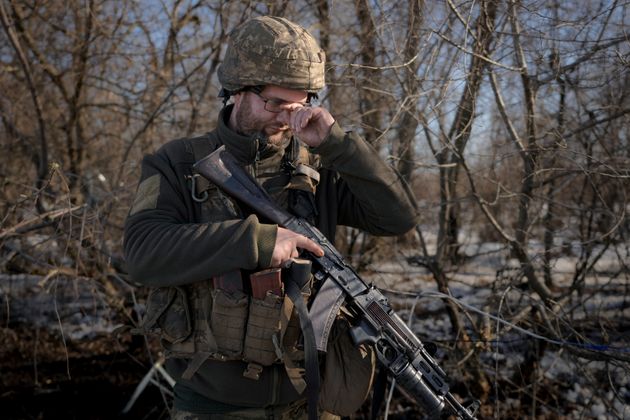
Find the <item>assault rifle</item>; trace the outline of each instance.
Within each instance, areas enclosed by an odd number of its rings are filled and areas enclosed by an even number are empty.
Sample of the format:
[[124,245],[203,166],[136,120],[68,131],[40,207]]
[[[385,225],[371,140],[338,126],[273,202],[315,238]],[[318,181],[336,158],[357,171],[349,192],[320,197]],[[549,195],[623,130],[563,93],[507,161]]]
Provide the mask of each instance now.
[[350,331],[355,344],[367,343],[373,345],[379,361],[404,392],[422,406],[428,417],[438,417],[441,413],[454,415],[460,419],[474,419],[474,415],[467,409],[450,393],[446,375],[426,349],[421,341],[392,309],[386,297],[375,287],[365,283],[321,232],[305,220],[292,215],[274,203],[263,188],[240,166],[231,154],[222,147],[194,164],[194,169],[232,197],[251,208],[255,213],[271,222],[305,236],[317,243],[324,251],[324,256],[317,257],[309,253],[304,257],[312,261],[314,279],[319,288],[308,311],[318,350],[325,351],[331,327],[342,304],[360,321]]

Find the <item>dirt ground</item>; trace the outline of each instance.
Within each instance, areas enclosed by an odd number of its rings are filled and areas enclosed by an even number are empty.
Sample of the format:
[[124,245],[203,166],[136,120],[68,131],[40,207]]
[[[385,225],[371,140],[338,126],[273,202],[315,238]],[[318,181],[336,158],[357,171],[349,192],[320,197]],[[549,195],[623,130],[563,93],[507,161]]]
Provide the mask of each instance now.
[[[83,341],[67,341],[65,348],[60,335],[23,326],[0,329],[0,342],[4,343],[0,350],[0,403],[2,410],[2,419],[74,419],[89,420],[118,418],[123,419],[168,419],[167,403],[156,386],[148,385],[127,414],[121,413],[151,364],[142,338],[116,340],[112,335],[104,335]],[[421,418],[421,413],[396,392],[391,404],[389,420],[408,420]],[[370,401],[367,401],[360,413],[353,419],[369,418]],[[155,349],[155,343],[148,343]]]
[[150,365],[142,339],[122,342],[105,335],[82,341],[67,341],[65,347],[59,334],[52,334],[46,330],[23,326],[0,329],[0,340],[3,344],[0,348],[0,403],[3,419],[109,419],[113,418],[150,419],[168,418],[163,399],[156,386],[148,386],[127,414],[123,416],[122,411]]

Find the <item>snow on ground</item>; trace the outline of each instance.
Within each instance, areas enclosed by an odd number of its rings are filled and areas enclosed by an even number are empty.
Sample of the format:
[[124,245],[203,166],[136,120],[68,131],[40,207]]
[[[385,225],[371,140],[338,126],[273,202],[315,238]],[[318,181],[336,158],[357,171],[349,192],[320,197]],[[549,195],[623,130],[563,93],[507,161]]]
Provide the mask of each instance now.
[[[491,391],[489,404],[494,404],[494,418],[504,418],[505,413],[522,412],[523,397],[535,393],[531,384],[520,389],[511,382],[535,347],[533,343],[542,344],[541,335],[549,341],[535,372],[536,393],[543,389],[554,395],[555,403],[547,399],[538,403],[540,413],[550,418],[630,419],[630,284],[625,265],[629,259],[625,245],[605,250],[589,276],[576,284],[574,273],[580,253],[573,245],[567,247],[566,255],[555,259],[552,267],[555,292],[560,303],[554,312],[545,310],[546,320],[540,318],[541,300],[527,288],[517,261],[509,259],[503,246],[495,243],[474,244],[471,239],[462,249],[463,253],[472,257],[448,273],[451,296],[466,307],[462,319],[472,339],[480,342],[477,349],[479,360],[491,382],[501,392],[507,385],[517,390],[514,394],[501,395],[493,401],[495,390]],[[46,279],[41,276],[6,275],[0,286],[0,298],[11,312],[3,314],[15,321],[62,329],[67,340],[86,340],[95,334],[110,333],[114,327],[107,312],[112,310],[100,289],[104,286],[89,279],[68,279],[58,276]],[[454,347],[452,331],[443,300],[434,295],[438,290],[431,274],[425,268],[408,262],[412,251],[406,250],[387,261],[370,266],[361,274],[365,281],[383,289],[402,318],[408,320],[413,308],[412,329],[424,341],[432,341],[441,345],[437,357],[454,381],[461,381],[463,376],[454,365],[458,360],[445,359],[450,348]],[[477,332],[484,317],[470,308],[488,313],[489,341],[484,343]],[[561,297],[572,285],[577,287],[568,298]],[[517,326],[501,323],[490,316],[496,316]],[[586,348],[579,343],[589,343],[592,347]],[[557,341],[565,341],[563,348]],[[591,350],[583,355],[578,352]]]
[[108,303],[103,299],[104,294],[99,290],[99,286],[91,279],[56,277],[47,279],[43,276],[33,275],[8,275],[4,274],[0,282],[0,300],[4,302],[7,309],[0,318],[4,324],[15,323],[21,323],[41,328],[47,328],[57,331],[61,331],[66,339],[77,341],[113,332],[115,325],[111,318],[111,309]]
[[[608,249],[594,267],[594,274],[585,278],[580,287],[567,298],[558,300],[562,303],[554,313],[546,313],[548,323],[559,335],[550,335],[550,330],[532,322],[531,307],[541,307],[541,300],[534,294],[529,292],[516,261],[508,259],[499,244],[484,244],[480,246],[469,246],[463,250],[468,255],[478,255],[449,274],[451,295],[465,304],[509,321],[525,310],[526,314],[518,325],[524,332],[490,318],[491,331],[495,334],[492,342],[481,348],[479,357],[492,381],[502,382],[511,378],[520,369],[534,342],[543,342],[537,336],[541,335],[549,341],[543,356],[540,360],[535,383],[550,390],[563,407],[542,404],[541,413],[552,418],[630,419],[630,284],[625,275],[614,275],[622,269],[625,262],[619,258],[626,249]],[[425,268],[407,264],[407,255],[400,254],[397,258],[370,266],[362,276],[365,281],[385,290],[386,294],[403,319],[408,320],[411,309],[415,309],[412,328],[423,341],[441,342],[446,349],[452,341],[451,325],[446,312],[444,301],[431,295],[438,290],[431,275]],[[554,261],[552,269],[558,296],[572,285],[578,256],[567,255]],[[496,404],[495,413],[508,412],[511,406],[519,413],[520,401],[509,397]],[[465,309],[477,325],[481,325],[481,317],[478,313]],[[467,329],[473,340],[480,339],[467,320]],[[593,350],[584,358],[574,351]],[[524,389],[522,395],[532,393],[531,389]],[[444,348],[437,355],[444,355]],[[565,342],[560,348],[558,341]]]

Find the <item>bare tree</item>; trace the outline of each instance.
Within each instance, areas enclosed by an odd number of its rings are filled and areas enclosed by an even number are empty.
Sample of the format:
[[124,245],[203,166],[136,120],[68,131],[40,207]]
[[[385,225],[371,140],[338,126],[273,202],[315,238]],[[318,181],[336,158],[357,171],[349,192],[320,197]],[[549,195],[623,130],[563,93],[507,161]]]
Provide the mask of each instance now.
[[[70,318],[86,313],[134,322],[145,297],[127,281],[121,256],[121,230],[136,183],[141,157],[170,139],[211,130],[222,105],[216,73],[229,32],[247,18],[264,14],[283,15],[311,29],[327,53],[327,88],[320,99],[344,127],[363,134],[415,189],[421,214],[415,241],[375,241],[355,230],[341,232],[341,249],[355,255],[364,276],[416,295],[439,292],[443,301],[417,305],[398,297],[391,301],[423,327],[414,326],[423,339],[437,341],[444,352],[438,354],[457,394],[481,399],[485,408],[479,417],[594,416],[602,410],[620,418],[627,416],[624,379],[629,373],[627,315],[630,299],[629,193],[630,47],[627,36],[628,4],[620,1],[568,3],[555,0],[408,1],[396,2],[305,0],[214,2],[195,0],[138,1],[74,0],[65,2],[0,0],[0,209],[0,290],[6,305],[1,332],[24,356],[37,354],[45,329],[21,325],[14,313],[18,299],[5,290],[37,290],[38,313],[50,314],[47,343],[67,358],[66,375],[74,374],[73,339],[65,332]],[[92,302],[73,313],[73,305],[43,298],[61,294]],[[590,400],[581,398],[575,383],[591,392]],[[122,340],[121,351],[130,350]]]
[[407,34],[403,50],[403,60],[406,65],[404,80],[402,87],[404,94],[405,107],[398,131],[400,145],[398,169],[405,180],[410,181],[413,173],[415,157],[415,140],[419,122],[417,106],[417,99],[420,89],[417,75],[420,64],[420,54],[421,28],[423,24],[424,1],[408,0],[408,9]]

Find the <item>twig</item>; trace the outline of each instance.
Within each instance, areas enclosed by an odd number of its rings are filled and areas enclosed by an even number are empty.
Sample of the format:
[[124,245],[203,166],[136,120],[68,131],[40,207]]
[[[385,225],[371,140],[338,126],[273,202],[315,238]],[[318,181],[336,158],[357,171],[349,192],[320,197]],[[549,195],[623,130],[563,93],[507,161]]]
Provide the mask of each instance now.
[[58,322],[64,350],[66,358],[66,371],[68,379],[71,380],[70,367],[70,359],[66,341],[62,323],[57,304],[56,292],[57,286],[57,282],[55,282],[55,292],[53,298],[54,311]]
[[63,216],[68,213],[70,213],[85,207],[85,204],[68,208],[53,210],[39,215],[33,218],[19,223],[15,225],[0,232],[0,239],[13,235],[21,234],[28,226],[33,224],[37,222],[43,222],[47,219],[49,220],[53,220]]
[[156,385],[162,390],[164,390],[153,378],[155,372],[159,372],[169,385],[169,386],[173,387],[175,383],[174,379],[161,367],[164,362],[164,358],[160,358],[151,368],[143,378],[140,382],[136,388],[129,401],[122,411],[122,414],[125,414],[129,412],[139,397],[146,388],[149,383],[152,383]]

